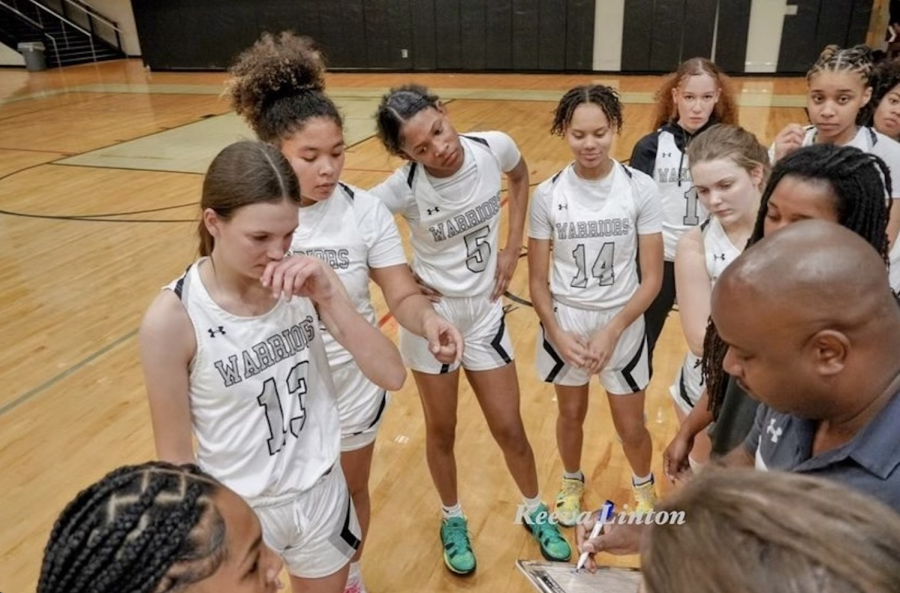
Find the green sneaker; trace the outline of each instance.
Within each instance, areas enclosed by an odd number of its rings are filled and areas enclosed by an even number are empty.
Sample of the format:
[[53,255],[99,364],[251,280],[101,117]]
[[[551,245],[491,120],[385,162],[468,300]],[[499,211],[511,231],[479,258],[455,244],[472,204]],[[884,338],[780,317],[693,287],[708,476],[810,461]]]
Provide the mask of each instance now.
[[470,544],[466,518],[460,517],[453,517],[442,521],[440,535],[444,551],[443,558],[448,569],[455,574],[463,576],[471,574],[476,569],[476,560]]
[[544,558],[550,561],[568,561],[571,555],[571,547],[555,523],[550,521],[550,515],[546,504],[541,503],[534,513],[525,517],[523,524],[540,546],[541,552]]

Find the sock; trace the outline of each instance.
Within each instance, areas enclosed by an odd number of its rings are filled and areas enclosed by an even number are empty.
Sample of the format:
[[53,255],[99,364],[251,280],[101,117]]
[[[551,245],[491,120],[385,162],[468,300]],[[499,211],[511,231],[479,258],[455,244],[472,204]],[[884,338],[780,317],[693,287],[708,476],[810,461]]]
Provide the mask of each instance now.
[[347,582],[345,586],[345,592],[349,590],[359,593],[365,593],[366,589],[363,583],[360,568],[360,563],[358,562],[351,562]]
[[585,477],[582,471],[580,469],[575,472],[564,471],[564,478],[567,479],[578,480],[582,482],[585,482]]
[[451,507],[447,507],[442,505],[442,511],[443,519],[458,518],[463,518],[464,516],[459,502]]
[[534,498],[530,498],[523,496],[523,503],[528,514],[533,514],[539,507],[542,503],[539,493]]
[[634,486],[640,486],[653,481],[653,472],[643,477],[639,477],[634,474],[633,473],[632,482]]

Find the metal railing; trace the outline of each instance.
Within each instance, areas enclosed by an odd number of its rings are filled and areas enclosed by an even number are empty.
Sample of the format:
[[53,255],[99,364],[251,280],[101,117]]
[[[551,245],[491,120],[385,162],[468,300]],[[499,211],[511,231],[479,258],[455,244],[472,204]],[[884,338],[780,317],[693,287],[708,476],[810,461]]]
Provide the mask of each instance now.
[[[47,5],[35,0],[3,0],[3,5],[12,10],[35,25],[46,36],[52,40],[58,60],[61,58],[57,42],[46,30],[48,22],[65,24],[59,28],[62,36],[61,43],[63,47],[70,47],[70,31],[65,25],[83,34],[89,44],[91,59],[97,62],[97,48],[94,41],[95,35],[124,53],[121,44],[121,31],[115,22],[108,19],[86,5],[81,5],[73,0],[46,0]],[[29,5],[36,8],[37,22],[19,10],[20,5]],[[106,34],[102,34],[105,28]]]
[[57,42],[54,36],[51,35],[45,31],[42,23],[35,20],[24,14],[15,7],[8,4],[2,0],[0,0],[0,6],[1,6],[14,13],[34,27],[38,31],[39,31],[42,37],[50,41],[53,48],[53,54],[58,63],[59,60],[59,51]]
[[122,32],[117,23],[104,16],[88,5],[76,0],[44,0],[45,4],[53,9],[59,14],[77,23],[124,53],[122,46]]

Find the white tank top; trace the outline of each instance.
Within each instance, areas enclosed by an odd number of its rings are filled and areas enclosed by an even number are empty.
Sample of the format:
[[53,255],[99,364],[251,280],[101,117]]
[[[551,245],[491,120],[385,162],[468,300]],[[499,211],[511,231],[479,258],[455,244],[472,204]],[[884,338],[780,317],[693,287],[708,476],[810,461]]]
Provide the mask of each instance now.
[[189,393],[193,430],[198,443],[198,461],[202,468],[253,504],[290,497],[309,489],[338,462],[340,430],[332,380],[319,329],[319,318],[310,300],[296,297],[289,303],[281,299],[268,313],[251,317],[236,316],[224,310],[212,300],[200,277],[199,268],[207,259],[203,258],[188,268],[184,276],[166,287],[180,298],[193,324],[197,346],[189,377]]
[[696,190],[693,185],[687,157],[677,146],[674,135],[668,131],[663,131],[658,134],[658,147],[652,176],[659,186],[662,197],[664,255],[666,261],[674,261],[678,239],[690,228],[706,220],[708,215],[698,198]]
[[[713,288],[725,268],[733,262],[740,254],[742,250],[737,248],[730,240],[720,222],[717,218],[711,217],[702,229],[703,242],[707,271]],[[699,365],[701,359],[688,350],[683,363],[681,377],[683,387],[691,401],[695,404],[699,398],[703,387],[702,374]]]

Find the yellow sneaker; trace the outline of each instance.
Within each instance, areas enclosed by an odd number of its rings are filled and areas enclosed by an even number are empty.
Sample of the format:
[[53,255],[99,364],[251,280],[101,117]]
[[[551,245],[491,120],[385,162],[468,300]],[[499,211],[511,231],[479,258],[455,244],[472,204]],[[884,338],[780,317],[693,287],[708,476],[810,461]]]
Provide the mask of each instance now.
[[584,492],[585,485],[582,480],[565,478],[562,479],[562,484],[556,498],[556,517],[561,525],[571,527],[575,525],[581,510],[581,504]]
[[655,488],[655,481],[652,475],[650,480],[640,485],[632,485],[634,496],[636,503],[636,511],[643,513],[647,513],[652,511],[658,499]]

